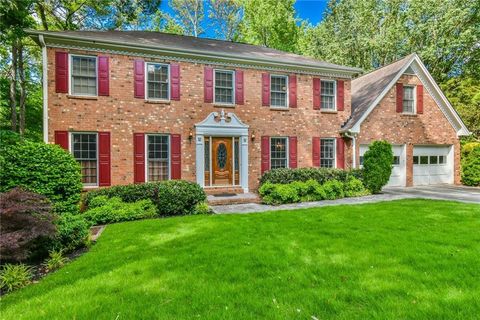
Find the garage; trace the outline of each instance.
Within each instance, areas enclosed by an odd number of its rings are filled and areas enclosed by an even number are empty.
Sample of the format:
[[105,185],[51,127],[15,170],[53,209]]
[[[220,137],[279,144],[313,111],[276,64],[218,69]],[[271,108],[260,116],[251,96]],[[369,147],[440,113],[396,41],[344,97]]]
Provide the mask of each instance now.
[[434,146],[414,146],[413,153],[413,186],[423,185],[446,184],[454,184],[454,171],[453,150],[453,146],[440,146],[436,145]]
[[[386,186],[391,187],[406,186],[406,150],[405,145],[392,145],[394,157],[392,165],[392,172],[389,180]],[[368,149],[368,145],[360,145],[360,165],[363,166],[363,156]]]

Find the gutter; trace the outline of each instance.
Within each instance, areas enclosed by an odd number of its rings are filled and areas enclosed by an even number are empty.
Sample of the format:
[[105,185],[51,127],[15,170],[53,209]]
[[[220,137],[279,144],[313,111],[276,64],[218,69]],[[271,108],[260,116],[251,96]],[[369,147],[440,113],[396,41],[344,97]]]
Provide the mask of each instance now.
[[42,73],[43,105],[43,139],[45,143],[48,143],[48,76],[47,53],[47,48],[42,33],[39,36],[39,42],[41,46],[42,50]]
[[356,161],[356,138],[357,134],[353,133],[349,132],[351,131],[348,131],[344,132],[344,134],[345,136],[352,139],[352,168],[356,169],[357,168]]

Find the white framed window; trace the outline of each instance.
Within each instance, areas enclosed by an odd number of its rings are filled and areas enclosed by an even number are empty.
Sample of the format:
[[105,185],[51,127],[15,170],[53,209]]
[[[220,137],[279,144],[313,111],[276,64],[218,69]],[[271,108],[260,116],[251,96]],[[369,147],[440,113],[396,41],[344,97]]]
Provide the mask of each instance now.
[[283,168],[288,168],[288,139],[285,137],[270,137],[270,169]]
[[395,166],[399,166],[400,164],[400,156],[393,155],[395,156],[393,156],[392,165]]
[[284,75],[270,75],[270,106],[280,108],[287,108],[288,104],[288,76]]
[[170,180],[170,139],[169,135],[159,134],[145,134],[146,140],[146,181],[150,182],[155,181]]
[[228,70],[214,69],[214,90],[215,88],[214,97],[214,103],[219,104],[231,105],[235,104],[235,82],[234,78],[235,72],[232,70]]
[[403,113],[414,114],[415,112],[415,87],[413,86],[404,86],[403,89]]
[[429,155],[431,156],[425,155],[422,155],[418,156],[413,156],[413,164],[416,165],[445,165],[446,163],[446,155]]
[[335,156],[336,152],[336,139],[332,138],[323,138],[321,140],[320,153],[321,151],[320,159],[321,159],[320,163],[320,167],[331,168],[335,168],[336,166],[336,160]]
[[168,64],[155,63],[147,62],[145,65],[147,77],[146,78],[146,96],[147,100],[163,100],[167,101],[170,100],[170,88],[169,84],[170,70],[170,65]]
[[97,56],[75,55],[70,55],[70,94],[80,96],[97,96],[97,76],[98,72],[97,67]]
[[321,98],[321,110],[334,111],[336,111],[336,81],[334,80],[321,80],[321,88],[320,92]]
[[70,151],[80,165],[81,169],[82,183],[86,186],[98,186],[98,140],[97,133],[91,132],[74,132],[70,134]]

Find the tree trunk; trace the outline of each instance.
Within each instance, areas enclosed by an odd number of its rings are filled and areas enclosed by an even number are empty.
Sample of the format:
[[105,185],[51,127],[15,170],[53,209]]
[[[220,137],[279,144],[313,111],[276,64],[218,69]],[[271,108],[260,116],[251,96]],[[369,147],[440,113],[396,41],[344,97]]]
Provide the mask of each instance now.
[[20,40],[18,50],[18,69],[20,81],[20,101],[19,99],[20,114],[19,121],[20,119],[19,127],[21,136],[24,136],[25,130],[25,124],[26,112],[25,108],[26,96],[26,84],[25,80],[24,59],[24,49],[23,45]]
[[39,13],[42,25],[44,29],[44,30],[48,30],[48,26],[47,19],[46,17],[44,3],[43,5],[42,1],[38,1],[40,2],[37,2],[37,6]]
[[16,93],[17,70],[17,41],[18,40],[14,39],[12,45],[12,63],[11,72],[10,87],[9,98],[11,113],[11,125],[12,131],[17,132],[17,126]]

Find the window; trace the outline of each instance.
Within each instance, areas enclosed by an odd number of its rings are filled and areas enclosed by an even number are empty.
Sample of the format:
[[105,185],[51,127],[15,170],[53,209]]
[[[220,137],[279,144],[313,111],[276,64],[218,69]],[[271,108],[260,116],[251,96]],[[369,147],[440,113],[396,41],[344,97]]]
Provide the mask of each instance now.
[[413,156],[413,164],[419,164],[419,157],[417,156]]
[[287,153],[288,155],[287,148],[288,148],[287,143],[287,138],[274,137],[276,138],[271,138],[270,145],[271,150],[270,157],[271,165],[271,169],[282,168],[287,168],[288,166]]
[[440,156],[438,156],[438,164],[440,164],[441,165],[446,164],[446,156],[442,155]]
[[270,105],[273,107],[282,107],[287,108],[287,81],[288,83],[287,76],[271,75],[271,82]]
[[429,160],[431,165],[434,164],[438,164],[438,156],[430,156],[430,160]]
[[430,157],[426,156],[420,156],[420,163],[421,165],[428,164],[428,158]]
[[97,96],[97,82],[96,57],[82,56],[71,56],[71,62],[72,67],[71,72],[71,94],[78,95]]
[[81,167],[82,183],[86,185],[97,185],[97,167],[98,169],[97,160],[97,133],[72,133],[72,142],[71,149],[74,157],[79,163]]
[[147,173],[147,181],[154,181],[169,180],[169,136],[165,135],[147,135],[147,164],[148,168]]
[[[321,153],[320,157],[321,161],[320,163],[320,167],[334,168],[335,166],[335,139],[321,139]],[[363,158],[362,161],[363,163]]]
[[393,159],[392,164],[395,165],[400,165],[400,157],[398,156],[394,156]]
[[321,82],[321,109],[326,110],[336,110],[335,101],[335,88],[336,84],[335,81],[323,80]]
[[147,99],[160,100],[169,100],[169,66],[164,64],[152,63],[146,63],[147,73]]
[[414,113],[415,111],[415,99],[414,101],[415,88],[411,86],[404,86],[403,95],[403,113]]
[[359,158],[359,162],[360,166],[363,166],[364,158],[364,156],[360,156]]
[[215,70],[215,103],[222,104],[234,104],[234,72],[226,70]]

